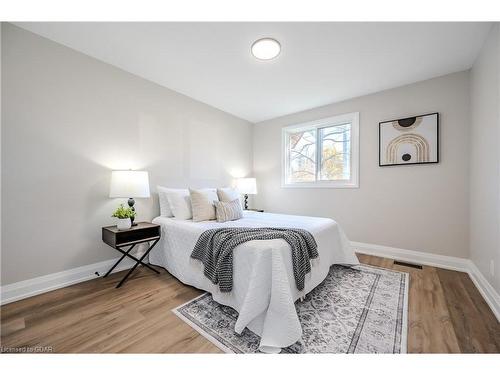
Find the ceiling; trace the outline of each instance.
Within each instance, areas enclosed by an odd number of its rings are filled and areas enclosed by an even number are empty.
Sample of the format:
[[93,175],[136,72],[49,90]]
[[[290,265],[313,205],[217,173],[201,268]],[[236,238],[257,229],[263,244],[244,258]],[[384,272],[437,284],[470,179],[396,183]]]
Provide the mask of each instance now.
[[[139,76],[152,81],[254,123],[307,109],[470,68],[476,57],[491,26],[489,23],[124,23],[120,22],[84,23],[15,23],[19,26]],[[263,37],[275,37],[282,45],[281,55],[270,61],[260,61],[251,56],[250,49],[252,42]]]

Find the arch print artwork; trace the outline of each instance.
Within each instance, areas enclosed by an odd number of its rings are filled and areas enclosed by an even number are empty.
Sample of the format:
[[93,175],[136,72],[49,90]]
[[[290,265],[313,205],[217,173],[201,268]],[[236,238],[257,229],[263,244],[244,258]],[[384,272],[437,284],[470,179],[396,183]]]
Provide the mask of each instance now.
[[439,113],[429,114],[382,122],[379,123],[379,166],[438,163],[439,159]]

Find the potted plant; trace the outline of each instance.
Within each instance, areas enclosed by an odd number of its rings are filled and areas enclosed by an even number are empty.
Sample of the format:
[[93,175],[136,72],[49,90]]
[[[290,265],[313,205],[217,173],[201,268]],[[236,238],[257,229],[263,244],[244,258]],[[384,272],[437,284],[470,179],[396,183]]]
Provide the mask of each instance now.
[[135,217],[135,212],[133,211],[131,207],[126,207],[125,208],[123,204],[120,204],[120,205],[115,211],[112,215],[112,217],[116,217],[118,219],[117,224],[118,231],[119,230],[123,230],[130,229],[131,227],[131,218]]

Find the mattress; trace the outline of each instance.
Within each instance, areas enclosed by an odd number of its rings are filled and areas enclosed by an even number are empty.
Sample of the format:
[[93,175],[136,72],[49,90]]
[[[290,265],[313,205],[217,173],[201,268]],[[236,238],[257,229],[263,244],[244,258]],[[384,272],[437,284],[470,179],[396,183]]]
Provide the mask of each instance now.
[[[259,349],[264,352],[278,352],[283,348],[295,343],[302,335],[302,329],[295,308],[294,302],[308,293],[324,280],[332,264],[359,264],[349,241],[340,226],[333,219],[244,211],[244,218],[235,221],[220,223],[214,221],[196,222],[163,217],[156,217],[153,222],[162,226],[162,237],[157,246],[150,252],[149,263],[162,266],[183,283],[210,292],[214,300],[224,305],[234,308],[239,314],[235,327],[236,332],[241,333],[246,327],[261,337]],[[189,257],[202,231],[222,227],[265,227],[298,228],[308,230],[314,237],[318,245],[319,257],[311,262],[312,270],[306,277],[304,290],[300,291],[296,288],[291,258],[291,249],[287,242],[282,239],[252,241],[244,243],[235,248],[233,255],[233,290],[228,293],[223,293],[204,276],[201,262]]]

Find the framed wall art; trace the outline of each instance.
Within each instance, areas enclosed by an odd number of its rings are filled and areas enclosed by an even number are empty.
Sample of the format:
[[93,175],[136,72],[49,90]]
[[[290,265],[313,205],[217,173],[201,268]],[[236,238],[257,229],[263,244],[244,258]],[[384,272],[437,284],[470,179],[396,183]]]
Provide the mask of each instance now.
[[379,166],[409,165],[439,163],[439,113],[432,113],[423,115],[387,121],[379,123]]

